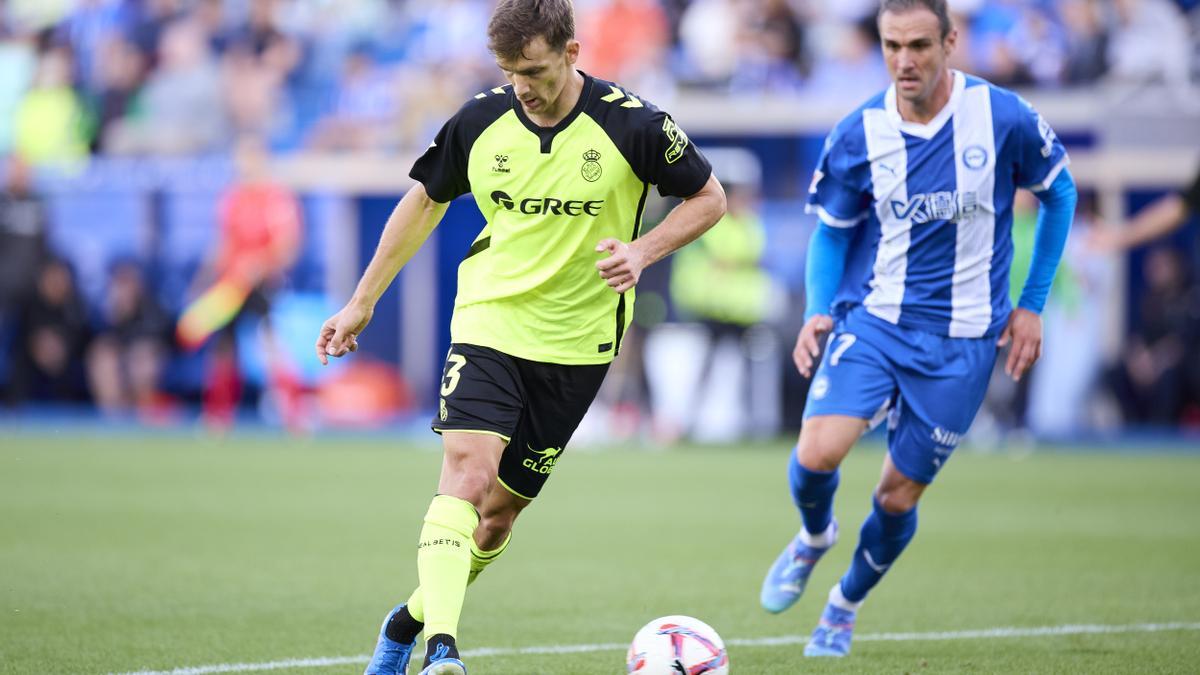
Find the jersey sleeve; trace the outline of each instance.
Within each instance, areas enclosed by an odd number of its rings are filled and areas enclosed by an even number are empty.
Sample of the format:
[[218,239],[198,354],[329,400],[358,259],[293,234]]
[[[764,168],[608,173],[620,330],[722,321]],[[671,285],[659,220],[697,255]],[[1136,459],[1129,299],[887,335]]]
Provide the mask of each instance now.
[[690,140],[686,134],[667,113],[660,110],[653,110],[639,130],[632,157],[635,173],[644,181],[656,185],[661,195],[685,198],[696,194],[706,183],[712,173],[712,167],[708,160]]
[[423,154],[414,164],[410,172],[410,177],[422,184],[430,198],[439,203],[445,203],[469,192],[471,188],[468,176],[468,158],[472,139],[468,135],[465,120],[465,110],[461,110],[444,124],[433,141]]
[[1036,192],[1048,189],[1058,175],[1070,162],[1065,148],[1044,118],[1034,110],[1029,103],[1021,99],[1017,120],[1017,132],[1015,136],[1019,145],[1016,149],[1017,169],[1017,184]]
[[835,129],[827,138],[810,186],[805,211],[817,214],[821,221],[831,226],[842,228],[853,227],[867,217],[871,196],[853,178],[849,153],[840,129]]
[[1180,195],[1183,199],[1189,214],[1193,215],[1200,214],[1200,171],[1198,171],[1190,185],[1180,192]]

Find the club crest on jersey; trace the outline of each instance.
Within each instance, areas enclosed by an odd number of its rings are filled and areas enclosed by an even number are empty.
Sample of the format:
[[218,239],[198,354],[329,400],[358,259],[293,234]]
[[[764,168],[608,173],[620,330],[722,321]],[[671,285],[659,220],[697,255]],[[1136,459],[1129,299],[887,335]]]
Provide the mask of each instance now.
[[986,149],[979,145],[971,145],[964,149],[963,154],[963,162],[966,167],[973,170],[979,170],[986,167],[988,160],[988,153]]
[[914,224],[921,224],[936,220],[958,221],[971,217],[978,209],[978,197],[975,191],[941,191],[929,193],[919,193],[906,200],[891,200],[890,205],[894,218],[903,221],[907,220]]
[[509,155],[503,154],[497,154],[494,156],[495,162],[491,172],[507,174],[511,172],[510,168],[507,165],[509,159]]
[[599,152],[590,148],[587,152],[583,153],[584,162],[581,169],[581,174],[584,179],[589,182],[595,182],[600,178],[603,172],[602,166],[598,163],[601,156]]
[[665,159],[669,165],[679,160],[683,155],[690,141],[687,136],[670,117],[665,117],[662,129],[668,140],[669,144],[665,152]]

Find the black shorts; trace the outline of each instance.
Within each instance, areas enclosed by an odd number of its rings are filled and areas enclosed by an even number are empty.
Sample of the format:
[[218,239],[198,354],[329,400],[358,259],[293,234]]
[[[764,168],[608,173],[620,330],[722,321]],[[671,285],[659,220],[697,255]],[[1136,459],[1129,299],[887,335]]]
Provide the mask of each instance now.
[[442,378],[438,413],[431,426],[435,432],[455,431],[492,434],[508,442],[498,466],[498,480],[511,492],[528,500],[536,497],[561,456],[570,438],[595,398],[609,365],[567,365],[536,362],[512,356],[490,348],[467,344],[452,344]]

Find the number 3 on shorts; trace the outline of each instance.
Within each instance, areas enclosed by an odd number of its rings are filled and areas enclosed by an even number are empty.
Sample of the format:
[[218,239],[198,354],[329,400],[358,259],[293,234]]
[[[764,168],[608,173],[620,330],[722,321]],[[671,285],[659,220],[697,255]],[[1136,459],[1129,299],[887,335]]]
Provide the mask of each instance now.
[[440,392],[443,397],[448,396],[453,393],[459,382],[461,369],[466,365],[467,359],[463,356],[458,354],[450,353],[447,357],[447,361],[449,365]]
[[830,366],[837,366],[841,357],[857,340],[856,336],[852,334],[842,334],[837,337],[835,346],[830,355]]

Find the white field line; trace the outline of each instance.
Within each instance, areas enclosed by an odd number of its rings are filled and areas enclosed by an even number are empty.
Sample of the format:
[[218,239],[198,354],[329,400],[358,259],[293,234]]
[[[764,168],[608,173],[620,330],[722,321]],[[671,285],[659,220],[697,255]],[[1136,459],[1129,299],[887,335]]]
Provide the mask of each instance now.
[[[1038,627],[1001,627],[986,629],[956,631],[861,634],[854,637],[855,642],[897,642],[1042,637],[1074,635],[1185,631],[1200,631],[1200,622],[1173,622],[1112,625],[1075,624]],[[368,663],[369,655],[291,659],[258,663],[233,663],[185,667],[162,671],[141,670],[120,675],[205,675],[219,673],[237,673],[360,664]],[[628,648],[628,643],[587,644],[466,649],[461,653],[464,658],[501,656],[588,653],[606,651],[622,651]],[[732,639],[726,641],[727,646],[746,647],[767,647],[805,644],[809,636],[794,635],[777,637]],[[414,653],[414,661],[420,656]]]

